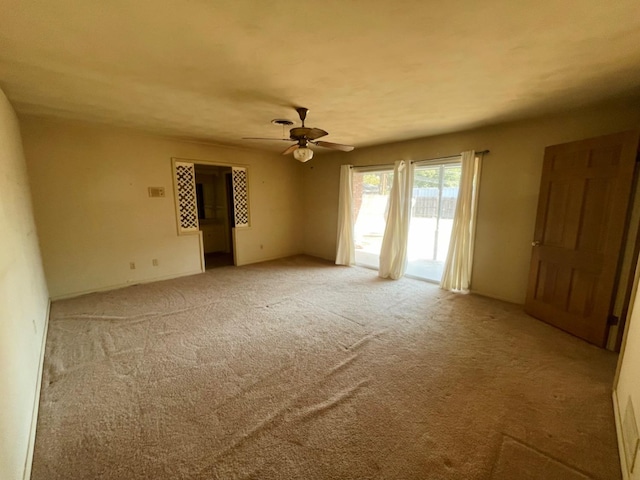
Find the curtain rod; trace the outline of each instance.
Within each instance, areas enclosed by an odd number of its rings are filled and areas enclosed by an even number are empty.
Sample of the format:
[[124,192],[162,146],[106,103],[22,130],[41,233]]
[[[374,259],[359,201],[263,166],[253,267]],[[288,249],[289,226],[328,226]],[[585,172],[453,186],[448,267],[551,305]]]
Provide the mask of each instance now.
[[[453,155],[436,157],[427,159],[419,160],[414,160],[410,163],[418,163],[435,160],[445,160],[460,157],[461,153],[456,155]],[[389,166],[393,167],[393,164],[374,164],[370,165],[353,165],[349,168],[362,168],[377,167],[388,168]],[[474,152],[477,154],[482,154],[482,155],[490,153],[490,150],[487,149],[485,150]]]

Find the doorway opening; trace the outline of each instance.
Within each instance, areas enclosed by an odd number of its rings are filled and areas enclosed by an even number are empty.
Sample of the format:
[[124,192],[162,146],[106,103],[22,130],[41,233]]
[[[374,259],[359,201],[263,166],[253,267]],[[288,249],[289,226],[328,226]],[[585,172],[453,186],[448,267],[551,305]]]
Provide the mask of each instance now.
[[233,238],[232,229],[234,225],[232,191],[232,168],[228,167],[205,164],[195,164],[195,182],[197,202],[198,222],[202,237],[204,255],[205,269],[234,265]]

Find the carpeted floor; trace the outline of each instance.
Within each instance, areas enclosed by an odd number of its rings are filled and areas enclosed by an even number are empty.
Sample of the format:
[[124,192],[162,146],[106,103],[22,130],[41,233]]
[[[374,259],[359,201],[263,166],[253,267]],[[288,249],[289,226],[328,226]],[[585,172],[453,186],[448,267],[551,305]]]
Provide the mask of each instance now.
[[422,479],[620,479],[610,392],[617,357],[526,316],[519,306],[471,295],[456,295],[415,279],[381,280],[369,269],[339,267],[305,256],[241,267],[224,267],[199,275],[56,302],[52,305],[32,479]]
[[205,253],[205,270],[226,266],[230,266],[234,265],[233,253],[217,252]]

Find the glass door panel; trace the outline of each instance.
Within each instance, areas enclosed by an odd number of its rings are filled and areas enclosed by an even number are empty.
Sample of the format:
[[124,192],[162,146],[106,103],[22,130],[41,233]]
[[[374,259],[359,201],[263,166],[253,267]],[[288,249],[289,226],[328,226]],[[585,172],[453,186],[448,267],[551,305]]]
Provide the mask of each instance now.
[[357,265],[379,269],[379,256],[387,218],[389,199],[389,195],[393,180],[393,171],[371,171],[367,172],[353,172],[353,193],[355,249],[355,259]]
[[412,276],[436,282],[440,282],[449,246],[460,180],[461,166],[458,162],[436,165],[420,166],[415,169],[411,219],[408,243],[408,260],[406,274]]

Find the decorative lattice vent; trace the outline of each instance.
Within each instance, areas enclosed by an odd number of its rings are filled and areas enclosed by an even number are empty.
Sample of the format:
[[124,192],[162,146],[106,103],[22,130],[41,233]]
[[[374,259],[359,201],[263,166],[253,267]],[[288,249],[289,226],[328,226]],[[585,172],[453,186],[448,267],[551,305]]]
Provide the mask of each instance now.
[[247,169],[240,167],[232,167],[233,198],[234,208],[234,219],[236,227],[249,227],[249,209],[248,186]]
[[179,226],[180,232],[191,232],[198,231],[199,226],[198,221],[197,202],[195,182],[195,169],[193,163],[175,162],[176,197]]

